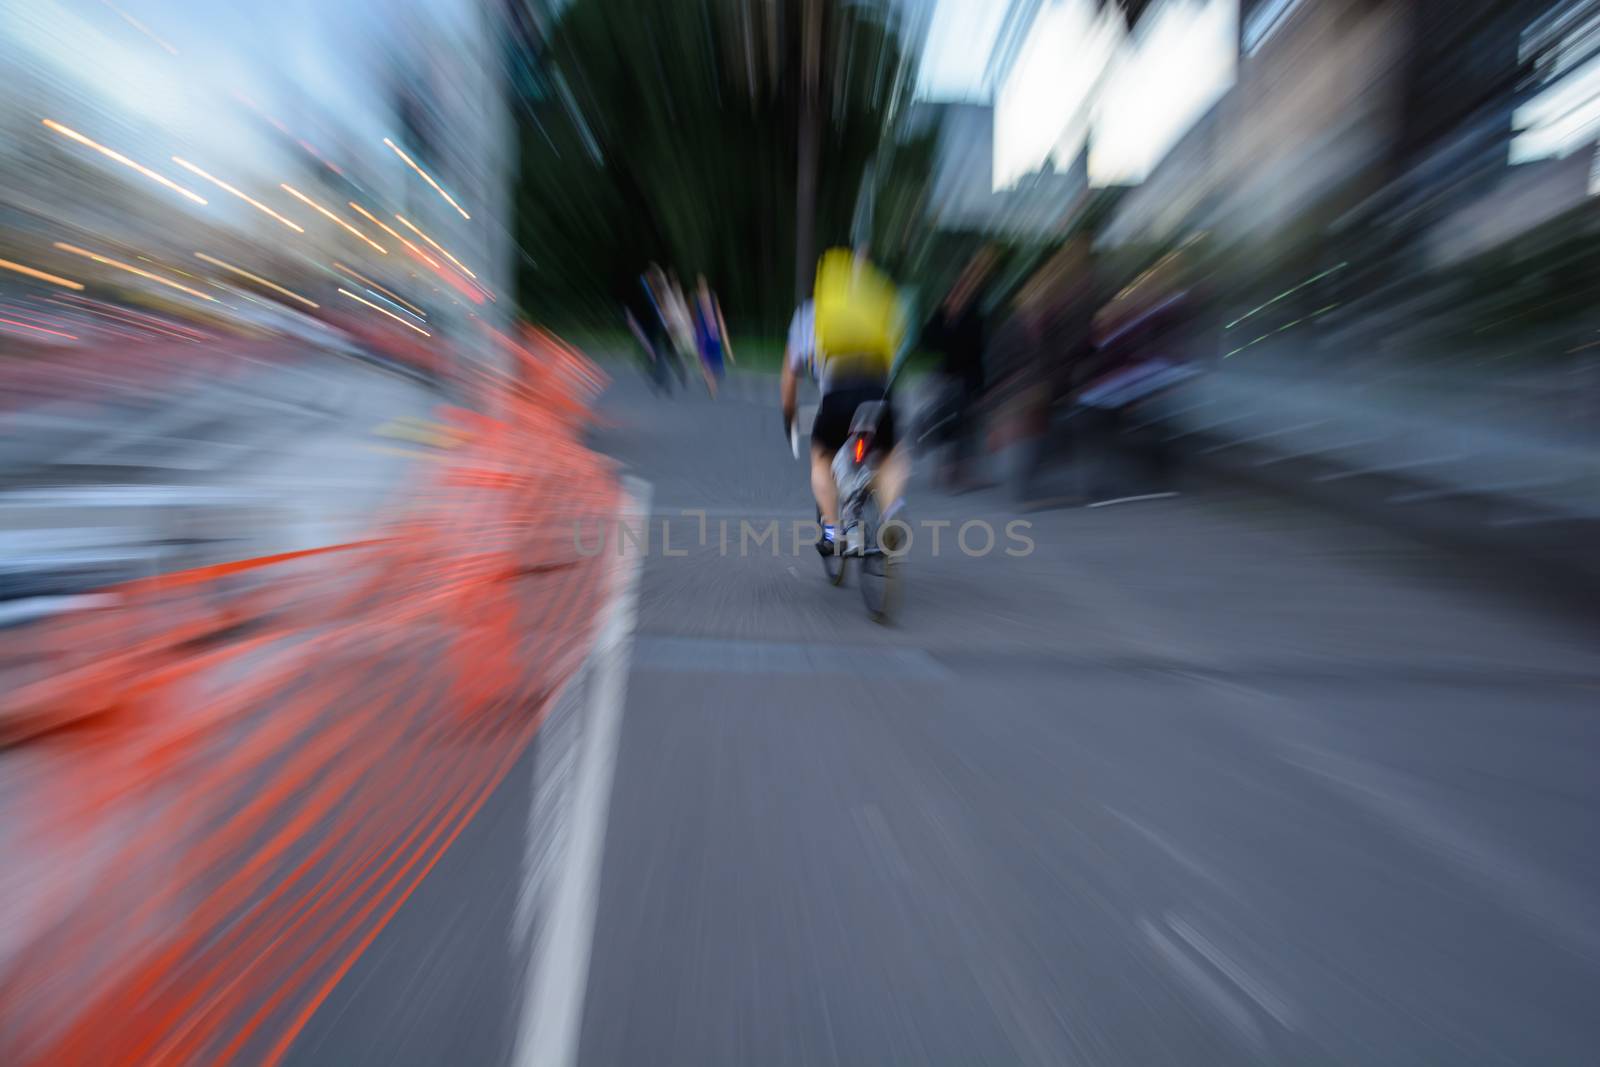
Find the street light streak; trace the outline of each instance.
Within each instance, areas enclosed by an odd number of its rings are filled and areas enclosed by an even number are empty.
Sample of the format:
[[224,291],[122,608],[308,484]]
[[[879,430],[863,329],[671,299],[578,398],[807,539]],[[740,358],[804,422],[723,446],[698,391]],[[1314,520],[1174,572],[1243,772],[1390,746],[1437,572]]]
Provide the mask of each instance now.
[[125,271],[210,302],[217,302],[211,296],[158,275],[76,246],[61,242],[55,242],[54,247],[89,259],[93,261]]
[[317,203],[304,194],[286,184],[280,184],[280,188],[292,195],[368,244],[382,254],[387,254],[387,250],[328,209]]
[[0,309],[9,315],[26,323],[36,325],[57,325],[61,321],[50,316],[55,310],[51,307],[36,308],[32,303],[20,303],[0,305]]
[[338,292],[362,304],[427,337],[431,337],[432,335],[388,310],[340,287]]
[[411,242],[356,203],[352,201],[347,204],[357,212],[372,222],[385,232],[399,241],[412,252],[435,269],[440,269],[439,264],[424,253]]
[[447,258],[458,268],[469,277],[476,281],[477,276],[440,245],[403,216],[396,214],[396,218]]
[[302,296],[244,269],[199,252],[194,252],[196,258],[244,277],[291,298],[314,309],[319,308],[318,304]]
[[388,146],[415,171],[448,203],[459,212],[464,219],[470,220],[471,216],[439,186],[437,182],[390,139],[386,137],[383,142]]
[[59,331],[45,328],[5,318],[0,318],[0,322],[12,326],[75,340],[79,340],[78,336]]
[[136,259],[163,268],[180,277],[199,282],[203,282],[207,280],[179,268],[174,265],[160,262],[144,255],[137,255]]
[[0,259],[0,267],[20,274],[67,288],[80,291],[85,288],[84,284],[4,259]]
[[419,318],[426,319],[426,313],[419,308],[400,297],[395,293],[340,262],[334,261],[333,266],[361,282],[372,290],[383,294],[394,300],[397,304],[416,314]]
[[83,135],[50,119],[46,118],[41,120],[46,127],[97,151],[111,159],[131,168],[154,181],[175,191],[201,205],[207,205],[207,200],[154,171],[111,149],[98,143]]
[[205,340],[204,334],[175,323],[157,320],[150,316],[105,302],[70,294],[57,294],[50,298],[52,302],[72,301],[61,306],[82,305],[78,310],[86,310],[92,313],[127,319],[142,324],[154,324],[170,329],[177,330],[199,340]]
[[1281,293],[1224,326],[1224,329],[1231,329],[1273,304],[1317,281],[1345,267],[1347,263],[1342,262],[1317,274],[1297,285]]
[[[135,320],[99,315],[95,312],[64,305],[75,311],[81,311],[106,320],[89,323],[93,328],[105,330],[119,336],[130,336],[141,339],[151,334],[191,342],[197,339],[187,335]],[[124,327],[138,327],[130,334]],[[108,322],[115,324],[115,328],[106,326]]]
[[272,310],[277,310],[277,306],[268,303],[233,285],[219,281],[212,281],[213,285],[230,295],[239,297],[250,303]]
[[214,184],[249,204],[298,233],[305,232],[302,227],[279,214],[270,208],[227,183],[203,170],[197,166],[177,156],[172,156],[172,161]]
[[[375,291],[367,288],[365,291],[378,300],[386,304],[394,306],[404,314],[416,317],[413,313],[386,297]],[[424,322],[427,320],[419,320]]]

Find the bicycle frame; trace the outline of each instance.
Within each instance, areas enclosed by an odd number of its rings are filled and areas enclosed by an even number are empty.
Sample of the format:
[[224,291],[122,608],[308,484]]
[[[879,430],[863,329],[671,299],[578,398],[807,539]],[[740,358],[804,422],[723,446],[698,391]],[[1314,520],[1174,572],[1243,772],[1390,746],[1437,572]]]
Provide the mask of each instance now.
[[858,557],[878,552],[875,531],[865,529],[861,518],[871,495],[878,462],[873,446],[877,428],[887,403],[879,401],[861,404],[857,409],[845,444],[836,452],[832,464],[832,471],[838,491],[842,555]]

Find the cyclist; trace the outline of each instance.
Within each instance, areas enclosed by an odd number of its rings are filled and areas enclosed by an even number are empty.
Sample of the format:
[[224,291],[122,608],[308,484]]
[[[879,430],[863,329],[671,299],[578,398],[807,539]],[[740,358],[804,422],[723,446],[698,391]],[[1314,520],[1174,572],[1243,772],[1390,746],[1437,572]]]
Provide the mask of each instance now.
[[[890,314],[896,323],[845,351],[832,351],[818,337],[827,338],[831,330],[818,330],[818,294],[801,304],[791,320],[782,371],[780,392],[786,435],[793,436],[800,374],[809,373],[816,383],[821,397],[810,438],[810,480],[823,531],[817,547],[823,556],[834,553],[838,509],[837,488],[831,469],[832,458],[847,440],[856,409],[862,403],[889,400],[889,382],[900,327],[898,301]],[[887,453],[877,468],[874,492],[883,504],[882,517],[885,522],[899,515],[910,466],[904,447],[897,442],[892,407],[886,404],[871,446],[875,452]],[[882,303],[882,295],[846,286],[843,292],[830,285],[825,315],[847,317],[851,310],[863,311],[868,319],[883,317],[886,309],[876,307],[836,308],[841,302]],[[877,275],[861,250],[851,256],[856,273]],[[819,280],[831,264],[852,253],[836,250],[825,255],[819,267]],[[886,550],[898,549],[897,529],[884,530]]]

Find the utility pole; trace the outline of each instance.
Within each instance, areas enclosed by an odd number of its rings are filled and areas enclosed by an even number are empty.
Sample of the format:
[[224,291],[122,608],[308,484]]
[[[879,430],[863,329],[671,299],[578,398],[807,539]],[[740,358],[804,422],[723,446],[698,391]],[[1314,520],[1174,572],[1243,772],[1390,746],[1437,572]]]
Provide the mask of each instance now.
[[822,19],[821,0],[805,0],[802,12],[801,73],[797,163],[795,304],[799,304],[810,297],[815,256],[815,226],[820,114],[818,107]]

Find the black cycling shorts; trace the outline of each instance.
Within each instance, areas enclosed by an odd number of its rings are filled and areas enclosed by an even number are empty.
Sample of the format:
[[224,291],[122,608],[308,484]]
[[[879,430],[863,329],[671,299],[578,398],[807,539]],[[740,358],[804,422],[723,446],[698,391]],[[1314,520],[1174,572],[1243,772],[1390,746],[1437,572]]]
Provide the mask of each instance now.
[[[831,455],[845,444],[858,406],[864,403],[889,400],[887,392],[882,386],[836,388],[822,396],[811,431],[811,443]],[[873,441],[873,450],[887,452],[895,446],[896,438],[892,402],[885,409],[879,422]]]

